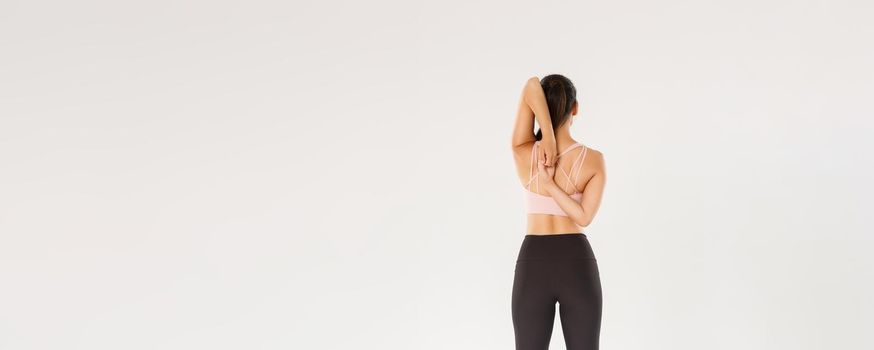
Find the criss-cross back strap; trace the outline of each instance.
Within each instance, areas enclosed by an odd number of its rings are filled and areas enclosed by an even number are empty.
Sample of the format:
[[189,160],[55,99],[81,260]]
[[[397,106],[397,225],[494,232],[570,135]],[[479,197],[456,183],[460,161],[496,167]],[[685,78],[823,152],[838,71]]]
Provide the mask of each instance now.
[[[536,148],[540,142],[538,141],[534,143],[532,148],[531,159],[531,165],[528,184],[527,182],[526,187],[530,189],[530,184],[532,180],[538,176],[535,172],[536,158],[537,160]],[[575,143],[567,147],[556,156],[556,159],[567,153],[573,149],[578,147],[582,147],[583,145]],[[563,169],[559,168],[570,181],[571,179],[569,175]],[[539,179],[536,184],[537,184],[537,191],[539,191]],[[573,164],[570,172],[573,173]],[[574,163],[576,163],[576,159]]]
[[571,145],[565,148],[566,149],[559,154],[558,154],[556,158],[560,157],[575,148],[578,147],[582,146],[582,145],[578,143],[575,143]]
[[577,179],[578,180],[579,176],[582,171],[582,166],[586,157],[588,149],[587,147],[583,146],[583,149],[578,156],[579,161],[578,165],[576,169],[576,174],[574,174],[574,170],[573,167],[571,173],[573,178],[571,181],[572,184],[576,184]]
[[[559,167],[558,168],[566,178],[569,183],[571,181],[571,177],[569,175],[563,168]],[[568,151],[574,148],[581,147],[580,143],[575,143],[575,144],[569,147],[568,146]],[[571,171],[572,173],[576,162],[576,160],[572,163],[571,167]],[[567,183],[565,186],[565,192],[567,192]]]
[[526,189],[527,187],[530,191],[530,187],[531,181],[535,180],[535,173],[534,168],[536,159],[536,155],[535,151],[538,143],[536,141],[532,147],[531,156],[531,163],[528,183],[526,185]]
[[[559,167],[559,169],[567,179],[566,184],[564,187],[565,192],[569,191],[568,190],[568,185],[572,185],[575,183],[572,178],[564,169]],[[578,155],[577,157],[572,164],[570,169],[571,173],[572,174],[573,174],[578,162],[580,158],[580,154],[584,153],[581,151]],[[582,145],[577,143],[572,147],[574,148],[578,147],[582,147]]]

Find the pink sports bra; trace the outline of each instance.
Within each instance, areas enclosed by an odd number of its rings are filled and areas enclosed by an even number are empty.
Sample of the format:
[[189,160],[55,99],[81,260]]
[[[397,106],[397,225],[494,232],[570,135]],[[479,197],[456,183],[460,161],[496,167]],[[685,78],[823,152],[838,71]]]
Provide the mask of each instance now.
[[[528,182],[523,190],[525,193],[525,209],[528,214],[545,214],[561,216],[568,216],[564,211],[552,197],[530,191],[531,182],[538,176],[536,165],[537,156],[536,149],[540,141],[536,141],[532,147],[531,164],[531,174]],[[557,155],[557,158],[578,147],[583,147],[574,161],[571,167],[571,175],[564,171],[564,169],[559,167],[559,170],[568,178],[568,185],[574,185],[581,172],[583,162],[587,153],[588,148],[581,144],[575,142]],[[582,192],[575,192],[569,196],[580,203],[582,196]],[[537,190],[539,190],[539,181],[537,181]],[[564,191],[568,191],[566,184]]]

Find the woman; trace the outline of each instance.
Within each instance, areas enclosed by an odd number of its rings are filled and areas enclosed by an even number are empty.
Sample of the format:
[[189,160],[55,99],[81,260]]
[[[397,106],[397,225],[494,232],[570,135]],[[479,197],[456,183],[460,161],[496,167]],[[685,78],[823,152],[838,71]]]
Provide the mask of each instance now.
[[[524,87],[513,134],[512,147],[518,174],[524,188],[526,213],[528,218],[527,233],[523,239],[516,263],[512,294],[512,317],[514,326],[516,350],[547,350],[550,343],[557,302],[567,350],[597,350],[599,345],[602,300],[599,270],[593,251],[582,229],[591,223],[599,208],[606,179],[604,157],[602,153],[576,141],[571,137],[570,129],[578,109],[575,86],[563,75],[553,74],[540,79],[532,76]],[[535,117],[540,127],[536,135],[532,133]]]

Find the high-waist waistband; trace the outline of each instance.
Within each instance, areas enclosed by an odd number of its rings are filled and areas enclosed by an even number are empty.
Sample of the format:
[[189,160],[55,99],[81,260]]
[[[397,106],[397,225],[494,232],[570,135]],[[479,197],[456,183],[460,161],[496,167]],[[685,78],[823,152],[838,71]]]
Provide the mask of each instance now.
[[564,234],[533,235],[531,234],[525,235],[516,261],[529,260],[556,260],[579,259],[595,259],[595,255],[585,233],[568,233]]
[[529,234],[525,235],[525,239],[532,238],[530,239],[543,238],[558,238],[572,236],[581,236],[585,238],[586,237],[585,233],[559,233],[557,234]]

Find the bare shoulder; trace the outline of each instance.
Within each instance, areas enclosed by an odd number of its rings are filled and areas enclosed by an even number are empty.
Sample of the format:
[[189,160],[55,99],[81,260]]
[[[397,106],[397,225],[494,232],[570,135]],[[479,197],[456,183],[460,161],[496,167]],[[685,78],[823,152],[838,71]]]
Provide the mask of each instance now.
[[595,148],[587,146],[588,150],[588,153],[586,157],[587,159],[586,163],[589,163],[593,169],[595,169],[598,171],[603,171],[605,164],[604,154],[599,150]]
[[604,156],[603,152],[598,149],[591,147],[586,146],[588,147],[589,156],[594,158],[595,159],[599,160],[603,160]]

